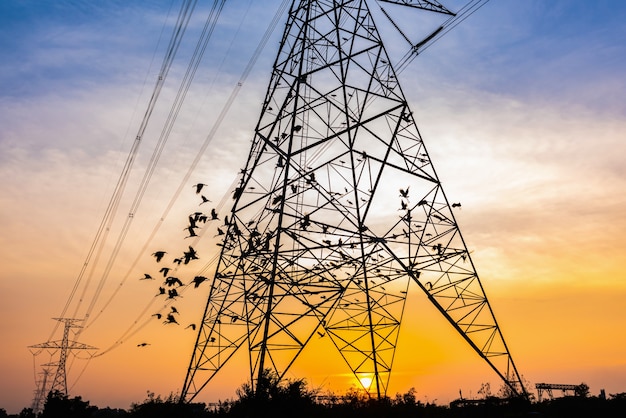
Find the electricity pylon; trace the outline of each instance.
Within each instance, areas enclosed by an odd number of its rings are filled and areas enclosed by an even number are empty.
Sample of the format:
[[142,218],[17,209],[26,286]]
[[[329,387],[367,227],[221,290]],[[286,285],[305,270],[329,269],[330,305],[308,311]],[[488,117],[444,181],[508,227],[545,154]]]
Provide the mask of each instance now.
[[[64,325],[63,337],[61,341],[48,341],[44,343],[29,346],[29,348],[47,349],[54,350],[59,352],[59,361],[54,364],[47,364],[43,366],[56,365],[56,371],[49,392],[53,392],[57,391],[64,395],[68,395],[67,384],[66,362],[68,354],[74,350],[96,350],[96,347],[70,340],[69,337],[69,332],[71,328],[82,328],[78,323],[83,319],[63,318],[52,318],[65,324]],[[45,391],[47,376],[38,391],[43,392],[39,396]]]
[[[415,283],[466,341],[517,394],[526,393],[453,215],[453,210],[441,186],[365,0],[339,1],[295,1],[291,8],[245,168],[233,193],[234,205],[225,220],[225,234],[213,282],[180,398],[191,401],[242,346],[249,352],[250,379],[253,389],[267,368],[283,376],[314,335],[328,335],[353,373],[362,382],[371,379],[367,392],[379,397],[386,395],[409,283]],[[448,12],[434,1],[412,2],[412,7],[441,7],[435,11]]]
[[37,383],[31,408],[35,414],[41,413],[45,399],[47,395],[48,378],[51,374],[51,370],[48,366],[57,366],[57,364],[43,364],[42,367],[42,372],[40,373],[42,377]]

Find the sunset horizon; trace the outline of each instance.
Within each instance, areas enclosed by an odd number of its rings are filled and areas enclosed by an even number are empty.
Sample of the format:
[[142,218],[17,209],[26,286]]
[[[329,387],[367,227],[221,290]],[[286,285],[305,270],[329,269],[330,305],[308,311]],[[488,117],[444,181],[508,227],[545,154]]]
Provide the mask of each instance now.
[[[45,4],[29,1],[0,4],[1,50],[7,58],[0,66],[0,173],[3,177],[0,210],[3,313],[0,406],[11,415],[31,406],[42,378],[55,379],[66,317],[69,346],[66,368],[68,394],[102,407],[127,409],[152,395],[181,396],[200,339],[209,293],[224,241],[224,225],[241,193],[237,189],[262,111],[269,113],[266,94],[291,1],[227,3],[220,13],[201,61],[196,46],[212,8],[198,4],[165,78],[162,73],[169,38],[181,6],[177,2],[96,4],[67,2]],[[460,237],[526,390],[536,396],[536,383],[588,385],[591,397],[626,392],[626,256],[626,166],[625,47],[626,4],[604,1],[513,2],[489,1],[414,58],[396,77],[423,143],[443,190]],[[484,396],[483,383],[496,395],[505,383],[432,302],[432,283],[414,278],[383,290],[403,301],[397,338],[390,331],[392,369],[385,394],[390,397],[413,390],[419,402],[446,405],[457,398],[476,399]],[[310,337],[285,374],[286,379],[304,379],[310,389],[341,395],[361,387],[376,389],[376,376],[364,373],[358,379],[337,343],[342,334],[326,322],[333,294],[320,292],[315,307],[301,315]],[[414,10],[404,16],[392,5],[370,1],[386,9],[373,13],[392,65],[397,66],[407,48],[385,17],[397,18],[405,36],[426,39],[447,17]],[[253,359],[242,346],[192,401],[208,403],[236,398],[236,390],[251,380]],[[401,222],[409,204],[420,209],[415,185],[409,193],[407,177],[395,177],[377,191],[395,222]],[[306,214],[294,229],[313,234]],[[381,211],[369,226],[372,231],[389,216]],[[456,12],[465,4],[449,1],[442,4]],[[422,246],[441,256],[441,243]],[[390,252],[404,244],[399,239],[385,247]],[[200,67],[189,77],[190,65],[196,58]],[[340,238],[336,253],[349,254]],[[308,174],[301,182],[323,181]],[[359,294],[349,300],[360,305]]]

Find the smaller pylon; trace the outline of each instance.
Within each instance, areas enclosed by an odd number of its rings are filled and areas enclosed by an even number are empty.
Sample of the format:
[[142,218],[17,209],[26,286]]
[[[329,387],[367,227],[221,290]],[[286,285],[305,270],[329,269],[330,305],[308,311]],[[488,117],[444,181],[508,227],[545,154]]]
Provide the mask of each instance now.
[[38,374],[42,375],[41,379],[36,382],[36,388],[31,408],[36,416],[41,412],[42,412],[44,400],[47,394],[48,378],[50,376],[51,372],[50,366],[57,366],[57,363],[47,363],[42,365],[42,372]]
[[[29,346],[29,348],[34,348],[60,350],[59,359],[58,363],[52,363],[47,365],[56,365],[57,369],[49,392],[57,391],[68,396],[66,372],[66,361],[68,353],[73,350],[97,350],[97,348],[89,345],[69,340],[69,332],[71,328],[83,328],[78,323],[83,319],[63,318],[52,318],[65,324],[64,329],[63,336],[61,341],[48,341],[44,343]],[[45,390],[45,385],[42,385],[43,389],[39,388],[39,390]]]

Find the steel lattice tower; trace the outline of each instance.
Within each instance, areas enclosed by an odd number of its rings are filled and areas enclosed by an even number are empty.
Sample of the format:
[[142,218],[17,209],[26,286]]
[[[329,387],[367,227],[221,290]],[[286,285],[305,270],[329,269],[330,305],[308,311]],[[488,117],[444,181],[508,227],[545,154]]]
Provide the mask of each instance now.
[[[180,398],[191,402],[241,346],[249,351],[250,377],[253,387],[266,368],[282,377],[317,331],[328,335],[356,377],[372,377],[371,394],[378,397],[386,395],[409,283],[415,283],[448,321],[508,385],[514,393],[525,393],[520,379],[447,200],[406,101],[369,10],[366,1],[299,1],[292,5],[245,168],[241,170],[240,185],[234,190],[232,211],[225,220],[226,231],[210,293]],[[436,2],[412,2],[412,6],[447,12]]]
[[[78,324],[83,319],[65,318],[52,318],[58,321],[64,323],[64,327],[63,336],[61,341],[50,341],[43,343],[30,346],[28,348],[50,349],[59,351],[59,361],[55,364],[47,364],[46,366],[56,365],[56,371],[49,392],[59,392],[64,395],[68,395],[67,385],[66,362],[68,354],[73,350],[96,350],[96,347],[70,340],[69,333],[71,328],[83,328]],[[39,388],[38,391],[45,392],[46,388],[45,385],[46,379],[43,383],[43,387]]]

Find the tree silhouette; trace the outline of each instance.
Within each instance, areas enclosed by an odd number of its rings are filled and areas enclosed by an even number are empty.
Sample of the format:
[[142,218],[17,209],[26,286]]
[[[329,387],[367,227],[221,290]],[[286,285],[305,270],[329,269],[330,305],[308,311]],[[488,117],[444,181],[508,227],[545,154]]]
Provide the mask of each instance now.
[[51,391],[48,395],[42,412],[39,418],[90,418],[92,414],[99,408],[89,405],[89,401],[83,401],[80,396],[71,398],[59,391]]
[[317,416],[322,407],[315,402],[316,391],[308,390],[305,379],[281,380],[275,372],[269,369],[265,369],[256,383],[256,388],[250,383],[245,383],[236,391],[238,398],[231,402],[222,404],[221,411],[233,417],[259,416],[261,410],[264,416],[280,417],[285,416],[296,416],[300,417]]

